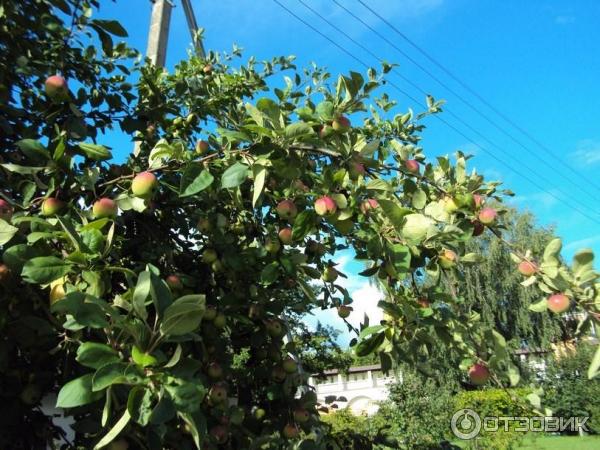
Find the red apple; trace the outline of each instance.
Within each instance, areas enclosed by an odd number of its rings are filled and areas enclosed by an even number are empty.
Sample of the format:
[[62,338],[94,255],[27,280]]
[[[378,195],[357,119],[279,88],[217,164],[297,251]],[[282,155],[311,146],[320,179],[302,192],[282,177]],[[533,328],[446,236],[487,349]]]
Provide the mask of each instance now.
[[331,197],[327,196],[323,196],[316,200],[314,204],[314,208],[316,213],[321,216],[329,215],[334,214],[337,210],[337,206],[335,202]]
[[209,433],[214,440],[217,444],[225,444],[228,440],[228,430],[226,426],[222,425],[215,425],[210,429]]
[[529,277],[533,275],[537,272],[538,268],[536,264],[530,261],[521,261],[518,265],[518,271],[523,275]]
[[203,140],[198,140],[196,144],[195,150],[197,154],[202,155],[204,155],[209,149],[209,144],[207,141]]
[[292,232],[293,234],[292,228],[288,227],[285,227],[279,230],[278,236],[282,243],[288,245],[292,243]]
[[324,139],[330,136],[333,132],[333,128],[329,125],[326,124],[322,126],[319,131],[319,137],[322,139]]
[[554,313],[559,314],[564,312],[568,310],[570,306],[570,299],[565,294],[561,293],[557,293],[550,296],[547,300],[547,305],[548,309]]
[[270,238],[265,239],[265,244],[264,246],[268,253],[274,254],[278,253],[281,247],[279,240]]
[[475,385],[480,386],[486,383],[490,377],[490,373],[488,368],[484,365],[480,363],[477,363],[469,368],[468,373],[471,383]]
[[280,218],[289,220],[295,218],[298,212],[295,203],[291,200],[284,200],[279,202],[276,208],[277,213]]
[[45,91],[47,95],[51,100],[59,102],[63,101],[68,99],[68,88],[67,81],[62,76],[58,75],[54,75],[47,78],[45,82]]
[[360,208],[361,212],[366,215],[369,211],[378,207],[379,205],[378,201],[375,199],[369,198],[361,203]]
[[333,120],[332,127],[333,129],[338,132],[343,133],[347,132],[350,128],[351,124],[350,120],[346,117],[342,115]]
[[429,308],[431,305],[430,301],[426,298],[425,298],[422,297],[417,300],[417,304],[422,308]]
[[176,274],[172,274],[168,276],[167,276],[166,280],[165,280],[170,289],[174,291],[179,291],[183,289],[183,284],[179,276],[175,275]]
[[213,70],[213,66],[210,64],[206,64],[203,68],[203,72],[208,75],[209,74],[211,74]]
[[6,281],[10,278],[10,271],[8,267],[4,264],[0,264],[0,283],[2,283]]
[[282,432],[283,436],[287,439],[296,439],[299,435],[299,431],[296,425],[294,424],[286,424]]
[[474,204],[476,208],[480,208],[483,204],[485,200],[483,196],[479,194],[473,194]]
[[298,408],[294,411],[293,416],[294,414],[294,420],[299,423],[306,423],[310,418],[310,414],[306,409],[302,408]]
[[219,383],[214,385],[213,385],[209,391],[208,396],[209,400],[213,405],[217,405],[221,404],[225,402],[227,398],[227,389],[223,384]]
[[453,251],[448,249],[444,249],[438,256],[440,266],[445,269],[449,269],[455,266],[457,259],[457,254]]
[[14,209],[13,208],[8,202],[3,199],[0,198],[0,219],[10,223],[13,213]]
[[337,312],[339,317],[343,319],[348,318],[353,310],[353,308],[351,307],[346,305],[342,305],[338,307],[337,308]]
[[65,204],[61,200],[51,197],[44,200],[41,207],[41,211],[42,215],[47,216],[52,216],[58,214],[63,208]]
[[497,213],[495,209],[490,207],[484,207],[479,213],[478,217],[479,221],[485,225],[489,225],[494,223],[496,219],[497,215]]
[[93,216],[98,219],[103,218],[107,218],[116,216],[118,209],[116,202],[114,200],[107,198],[101,198],[95,202],[92,209]]
[[413,174],[418,174],[419,172],[420,167],[418,161],[413,159],[409,159],[404,162],[404,165],[407,171]]
[[137,174],[132,182],[131,186],[132,192],[135,196],[139,197],[144,198],[150,197],[158,185],[158,181],[156,176],[152,173],[147,171]]

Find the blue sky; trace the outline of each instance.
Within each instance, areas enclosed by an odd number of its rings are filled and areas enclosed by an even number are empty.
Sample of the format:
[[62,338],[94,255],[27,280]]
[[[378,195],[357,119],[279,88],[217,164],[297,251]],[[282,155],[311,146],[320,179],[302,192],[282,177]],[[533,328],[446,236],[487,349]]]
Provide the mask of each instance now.
[[[498,147],[493,146],[445,114],[444,118],[465,132],[471,139],[460,136],[435,119],[427,119],[423,142],[426,154],[431,158],[460,149],[476,155],[470,164],[488,177],[501,180],[518,195],[510,203],[534,212],[540,224],[555,224],[564,242],[564,255],[569,259],[578,247],[590,247],[600,254],[600,129],[598,120],[600,60],[597,56],[600,39],[600,2],[593,0],[562,1],[422,0],[365,0],[369,5],[512,120],[559,156],[558,161],[500,119],[393,32],[355,0],[342,1],[346,6],[482,111],[525,145],[525,149],[503,134],[375,35],[329,0],[306,0],[313,8],[384,59],[399,64],[399,72],[436,98],[446,98],[448,108]],[[245,55],[265,59],[278,55],[296,55],[299,67],[314,61],[336,74],[361,69],[354,60],[291,16],[271,0],[193,0],[197,21],[205,30],[205,48],[230,51],[233,42],[242,47]],[[130,33],[129,44],[145,51],[151,4],[148,0],[118,0],[114,5],[104,1],[100,16],[118,19]],[[175,1],[168,51],[168,67],[185,58],[191,42],[179,0]],[[318,19],[296,0],[279,0],[289,8],[369,64],[378,67],[377,61]],[[536,187],[509,170],[476,146],[482,146],[536,182]],[[376,294],[359,280],[349,280],[350,286],[361,297],[370,299]],[[401,109],[423,107],[390,88],[387,92],[398,100]],[[419,100],[424,96],[393,74],[390,79]],[[596,187],[583,181],[574,184],[567,178],[579,180],[566,165],[594,182]],[[596,221],[584,217],[556,198],[583,210]],[[347,256],[345,268],[353,272],[358,266]]]

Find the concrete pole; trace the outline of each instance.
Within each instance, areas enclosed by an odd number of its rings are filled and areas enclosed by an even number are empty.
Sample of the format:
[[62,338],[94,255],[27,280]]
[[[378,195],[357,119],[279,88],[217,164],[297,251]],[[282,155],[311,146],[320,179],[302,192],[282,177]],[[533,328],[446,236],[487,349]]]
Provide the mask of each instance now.
[[192,39],[196,51],[201,58],[205,58],[205,52],[202,41],[202,40],[197,37],[198,27],[193,9],[190,0],[182,0],[182,4],[185,14],[188,26]]
[[166,54],[171,14],[173,4],[168,0],[154,0],[148,38],[147,55],[156,66],[164,67],[166,60]]

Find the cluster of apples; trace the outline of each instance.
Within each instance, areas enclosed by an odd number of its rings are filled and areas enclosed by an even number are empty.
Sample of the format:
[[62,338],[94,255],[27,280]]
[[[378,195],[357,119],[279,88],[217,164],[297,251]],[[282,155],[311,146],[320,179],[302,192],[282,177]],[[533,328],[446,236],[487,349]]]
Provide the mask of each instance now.
[[319,131],[319,136],[321,139],[325,139],[332,135],[334,132],[342,134],[348,132],[351,128],[351,122],[346,116],[340,115],[333,120],[329,123],[322,125]]
[[[559,292],[550,295],[547,299],[547,309],[554,313],[559,314],[565,312],[571,307],[571,300],[567,294]],[[534,262],[528,259],[525,259],[518,264],[517,269],[523,276],[530,277],[536,275],[539,271],[538,265]]]

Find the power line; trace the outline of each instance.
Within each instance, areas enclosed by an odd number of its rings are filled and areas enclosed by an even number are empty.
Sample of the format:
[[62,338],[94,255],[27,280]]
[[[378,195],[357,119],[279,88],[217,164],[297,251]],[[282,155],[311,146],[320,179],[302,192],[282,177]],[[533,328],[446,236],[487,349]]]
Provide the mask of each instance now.
[[[353,38],[344,31],[327,19],[323,17],[320,13],[307,4],[302,0],[297,0],[303,5],[326,23],[363,50],[382,63],[383,60],[364,45]],[[463,119],[448,109],[445,109],[447,113],[454,118],[471,131],[494,147],[498,149],[502,152],[503,148],[493,142],[473,127]],[[399,77],[423,94],[427,96],[427,92],[408,78],[400,73],[393,72]],[[525,165],[526,168],[547,182],[551,183],[551,181],[542,176],[529,166]],[[578,200],[579,199],[574,199],[574,201],[584,208],[588,208],[589,207]]]
[[[458,134],[479,148],[495,160],[534,186],[583,216],[596,223],[600,224],[598,220],[588,214],[584,211],[572,205],[565,202],[560,198],[540,185],[525,174],[506,163],[491,152],[482,146],[473,142],[473,140],[460,130],[436,114],[435,117]],[[289,14],[328,41],[362,66],[369,69],[369,65],[309,23],[293,12],[278,0],[272,0]],[[419,105],[420,102],[408,93],[394,83],[388,80],[389,84],[412,101]]]
[[[573,168],[569,163],[565,161],[551,149],[539,141],[526,130],[500,111],[482,96],[459,78],[422,48],[403,33],[395,26],[362,0],[357,0],[361,4],[396,33],[430,61],[497,115],[510,125],[516,129],[539,147],[548,153],[556,160],[562,164],[571,172],[576,176],[582,178],[595,187],[600,190],[600,185],[588,177]],[[459,94],[449,87],[428,70],[400,49],[392,42],[385,38],[369,25],[338,2],[338,0],[333,0],[335,3],[370,29],[417,66],[471,108],[487,119],[487,116],[473,106]],[[531,151],[515,138],[509,135],[511,139],[529,151]],[[580,187],[580,182],[574,182],[569,178],[561,174],[564,177]],[[499,129],[505,134],[507,133],[494,124],[495,127]],[[542,158],[538,157],[545,165],[546,161]]]

